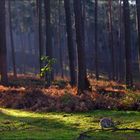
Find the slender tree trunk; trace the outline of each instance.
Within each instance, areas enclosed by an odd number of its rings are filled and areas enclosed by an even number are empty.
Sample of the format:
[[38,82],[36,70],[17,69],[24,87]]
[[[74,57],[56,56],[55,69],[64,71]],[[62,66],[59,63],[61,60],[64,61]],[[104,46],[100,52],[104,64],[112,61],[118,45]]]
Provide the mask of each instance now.
[[63,58],[62,51],[61,38],[61,0],[59,0],[59,4],[58,13],[58,44],[59,52],[59,56],[60,60],[59,58],[60,62],[60,68],[61,74],[61,78],[64,78],[64,73],[63,62],[64,64],[63,60],[64,56]]
[[13,69],[14,77],[16,78],[17,77],[16,66],[15,52],[15,49],[13,37],[12,24],[11,10],[11,1],[6,1],[8,2],[8,6],[9,18],[9,23],[10,35],[11,45],[12,57]]
[[40,73],[40,60],[37,59],[41,56],[38,55],[40,55],[39,48],[40,47],[39,44],[39,14],[38,16],[39,12],[39,1],[41,0],[36,0],[36,3],[35,8],[36,8],[34,12],[34,18],[33,16],[34,23],[33,28],[34,26],[34,42],[35,42],[34,46],[33,50],[34,48],[34,53],[36,57],[36,59],[35,57],[36,63],[34,65],[34,72],[36,75],[39,71]]
[[5,24],[6,17],[5,2],[5,0],[0,0],[0,67],[1,81],[3,84],[7,84],[8,83],[7,68],[7,56],[6,41],[6,22]]
[[122,29],[123,31],[122,22],[122,7],[121,0],[119,0],[119,81],[123,81],[124,76],[123,75],[124,66],[123,61],[123,40]]
[[26,65],[25,67],[26,63],[25,65],[26,60],[25,62],[26,54],[24,46],[24,33],[22,32],[19,33],[21,45],[21,51],[20,52],[22,56],[21,55],[22,61],[22,65],[21,70],[22,74],[25,74],[26,70]]
[[115,66],[114,62],[115,64],[114,55],[114,48],[113,39],[113,35],[112,20],[112,0],[110,0],[108,1],[109,9],[109,14],[108,12],[109,16],[109,46],[111,57],[111,62],[110,60],[111,64],[111,80],[115,80]]
[[[52,42],[51,27],[51,6],[50,8],[51,4],[50,6],[50,0],[44,0],[45,9],[45,13],[46,27],[46,56],[49,56],[50,60],[52,57]],[[48,85],[49,86],[50,86],[52,79],[53,76],[52,71],[51,73],[47,73],[46,78]]]
[[74,57],[74,50],[73,35],[72,27],[71,14],[70,1],[68,0],[64,0],[65,11],[66,17],[66,21],[67,37],[68,49],[69,59],[69,63],[70,73],[71,83],[70,81],[71,86],[75,86],[76,84],[76,77],[75,72]]
[[137,11],[137,15],[138,27],[138,38],[139,48],[138,46],[139,50],[139,61],[138,59],[139,63],[139,72],[140,70],[140,0],[136,0]]
[[86,68],[85,56],[85,52],[84,48],[85,50],[84,39],[83,29],[84,27],[83,23],[82,19],[83,21],[82,12],[82,5],[81,0],[73,0],[74,4],[75,21],[76,35],[77,48],[78,62],[78,91],[79,95],[83,90],[89,89],[89,84],[87,79]]
[[98,0],[95,0],[95,63],[96,75],[96,79],[99,80],[99,76],[98,63]]
[[43,54],[43,45],[42,41],[43,43],[42,38],[42,0],[37,0],[37,6],[38,8],[37,7],[38,11],[37,9],[38,13],[39,24],[38,22],[39,26],[39,62],[40,64],[39,63],[40,68],[40,72],[41,74],[41,69],[43,65],[41,59],[41,58]]
[[125,51],[126,67],[126,84],[128,88],[133,86],[132,73],[132,63],[131,48],[131,38],[130,23],[130,15],[129,4],[128,0],[123,0],[123,7],[124,21],[125,37]]
[[[82,27],[83,37],[83,41],[85,48],[86,46],[86,37],[85,39],[86,29],[85,31],[86,27],[86,0],[81,0],[82,14],[82,23],[83,29]],[[86,58],[85,56],[85,60],[86,62]]]

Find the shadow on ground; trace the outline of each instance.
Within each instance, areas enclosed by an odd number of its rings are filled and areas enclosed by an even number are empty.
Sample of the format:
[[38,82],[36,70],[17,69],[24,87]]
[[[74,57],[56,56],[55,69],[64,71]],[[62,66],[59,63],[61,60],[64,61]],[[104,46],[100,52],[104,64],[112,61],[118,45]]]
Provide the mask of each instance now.
[[[139,119],[140,114],[139,112],[135,112],[127,111],[128,112],[120,111],[96,111],[85,113],[71,113],[73,114],[65,113],[58,113],[54,112],[50,113],[37,113],[25,111],[17,110],[6,109],[2,108],[1,110],[0,108],[0,140],[28,140],[26,139],[33,140],[113,140],[140,140],[140,135],[139,133],[135,133],[131,131],[126,132],[126,131],[121,132],[103,131],[94,131],[97,127],[99,130],[99,127],[98,122],[101,117],[111,117],[115,119],[116,120],[120,120],[121,122],[121,126],[119,127],[140,127],[140,117]],[[88,134],[87,132],[86,137],[81,137],[80,139],[79,135],[83,132],[88,130],[92,130]]]

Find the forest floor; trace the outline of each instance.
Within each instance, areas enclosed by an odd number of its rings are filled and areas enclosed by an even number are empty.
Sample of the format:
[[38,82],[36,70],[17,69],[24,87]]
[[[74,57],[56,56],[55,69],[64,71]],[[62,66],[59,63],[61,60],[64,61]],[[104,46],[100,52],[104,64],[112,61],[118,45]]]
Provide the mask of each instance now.
[[[136,128],[140,129],[140,82],[135,83],[136,87],[131,90],[126,89],[125,85],[116,82],[103,80],[98,81],[91,79],[90,80],[92,91],[84,91],[83,94],[79,95],[76,94],[77,89],[70,87],[67,81],[62,80],[58,80],[54,81],[51,87],[46,87],[44,80],[42,80],[28,76],[19,76],[18,79],[10,78],[9,85],[6,86],[0,85],[0,140],[28,140],[34,140],[73,140],[128,140],[140,140],[140,133],[133,131],[120,131],[112,132],[111,130],[107,131],[97,130],[94,129],[100,129],[99,122],[100,118],[105,117],[111,117],[115,121],[119,121],[121,125],[118,125],[118,128]],[[88,131],[83,139],[80,138],[85,131]]]
[[99,119],[103,117],[110,117],[115,121],[119,121],[120,123],[117,128],[140,128],[140,112],[134,111],[109,111],[101,110],[91,111],[87,113],[59,113],[55,112],[43,113],[38,113],[26,111],[9,109],[0,108],[0,140],[55,140],[82,140],[84,139],[78,139],[81,133],[89,130],[91,131],[86,133],[86,137],[84,140],[140,140],[140,134],[139,132],[129,131],[119,131],[115,132],[103,130],[102,132],[101,130],[93,131],[96,129],[100,129],[99,123]]

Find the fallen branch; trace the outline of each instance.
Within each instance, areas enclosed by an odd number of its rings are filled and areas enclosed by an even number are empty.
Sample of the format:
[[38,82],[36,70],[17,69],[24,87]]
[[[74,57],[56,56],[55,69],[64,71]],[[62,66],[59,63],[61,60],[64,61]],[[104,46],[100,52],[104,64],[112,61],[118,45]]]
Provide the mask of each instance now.
[[91,133],[91,132],[99,130],[100,131],[108,131],[112,130],[113,132],[116,131],[130,131],[128,130],[133,131],[140,132],[140,129],[134,128],[117,128],[113,129],[100,129],[88,130],[79,134],[79,137],[75,140],[84,140],[86,138],[91,138],[91,136],[87,135],[87,133]]
[[95,131],[108,131],[112,130],[113,132],[116,131],[133,131],[140,132],[140,129],[134,128],[116,128],[114,129],[100,129],[88,130],[86,131],[81,133],[80,135],[86,135],[88,133]]
[[112,130],[115,131],[121,131],[122,130],[127,131],[132,130],[130,131],[135,131],[140,132],[140,129],[134,128],[119,128]]

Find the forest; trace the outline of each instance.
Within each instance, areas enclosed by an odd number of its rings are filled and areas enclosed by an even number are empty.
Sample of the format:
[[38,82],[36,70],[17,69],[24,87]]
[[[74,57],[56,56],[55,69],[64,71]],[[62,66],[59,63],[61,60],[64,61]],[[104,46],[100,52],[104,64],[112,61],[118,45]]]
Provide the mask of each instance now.
[[0,0],[0,140],[140,140],[140,0]]

